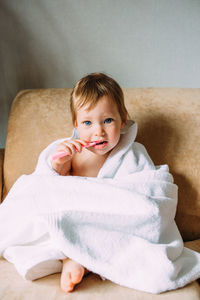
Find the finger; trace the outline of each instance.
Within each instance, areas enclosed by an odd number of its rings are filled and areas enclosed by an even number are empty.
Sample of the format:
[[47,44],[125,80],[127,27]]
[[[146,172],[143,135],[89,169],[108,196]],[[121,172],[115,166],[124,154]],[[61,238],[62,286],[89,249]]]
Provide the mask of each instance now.
[[67,140],[62,142],[61,144],[68,145],[70,143],[75,143],[73,142],[79,143],[84,146],[85,146],[89,143],[88,142],[80,139],[73,139],[75,140],[71,139],[73,140]]
[[82,146],[83,148],[85,143],[82,142],[78,140],[73,140],[71,143],[73,144],[76,150],[76,151],[81,152],[82,150]]
[[64,144],[68,146],[72,149],[74,149],[79,152],[83,151],[82,150],[82,146],[83,148],[87,143],[83,141],[79,140],[70,140],[70,142],[68,141],[64,143]]
[[60,164],[62,164],[69,160],[70,158],[71,160],[72,152],[71,154],[71,149],[61,144],[60,144],[55,153],[51,156],[51,160],[53,160]]
[[75,144],[72,142],[67,142],[69,143],[64,143],[65,149],[65,151],[69,151],[69,154],[73,156],[76,152],[77,150]]
[[89,143],[88,142],[83,140],[77,139],[79,140],[75,140],[78,142],[82,145],[85,146]]

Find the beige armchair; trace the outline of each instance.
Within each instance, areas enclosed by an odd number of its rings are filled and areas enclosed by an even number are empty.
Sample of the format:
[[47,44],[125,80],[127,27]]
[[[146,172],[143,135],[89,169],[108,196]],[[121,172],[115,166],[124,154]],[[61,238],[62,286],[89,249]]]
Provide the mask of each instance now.
[[[187,247],[200,252],[200,117],[200,89],[140,88],[124,89],[126,106],[132,119],[137,120],[139,127],[139,132],[136,140],[145,145],[152,159],[156,165],[167,163],[179,189],[179,199],[176,217],[177,224]],[[28,90],[22,91],[16,96],[11,109],[5,150],[0,150],[0,189],[2,201],[17,178],[22,174],[30,174],[34,169],[39,153],[50,143],[54,140],[71,135],[72,127],[68,101],[71,89],[43,89],[41,90]],[[198,281],[193,282],[183,288],[158,295],[150,294],[119,286],[107,280],[103,282],[97,274],[89,274],[75,289],[73,293],[66,294],[60,290],[59,281],[60,275],[56,274],[45,277],[32,282],[23,280],[12,265],[0,257],[0,299],[6,300],[17,299],[46,299],[50,300],[69,299],[93,299],[146,300],[162,299],[168,300],[181,299],[200,300],[200,287]]]

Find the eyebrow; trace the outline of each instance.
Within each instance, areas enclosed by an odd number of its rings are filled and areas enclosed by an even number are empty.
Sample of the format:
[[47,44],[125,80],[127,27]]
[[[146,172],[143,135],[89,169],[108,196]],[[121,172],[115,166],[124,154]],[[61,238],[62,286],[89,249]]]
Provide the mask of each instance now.
[[[110,114],[107,114],[100,117],[104,119],[107,118],[114,118],[114,114],[108,113]],[[94,117],[92,116],[84,115],[86,116],[81,116],[80,119],[91,119]]]

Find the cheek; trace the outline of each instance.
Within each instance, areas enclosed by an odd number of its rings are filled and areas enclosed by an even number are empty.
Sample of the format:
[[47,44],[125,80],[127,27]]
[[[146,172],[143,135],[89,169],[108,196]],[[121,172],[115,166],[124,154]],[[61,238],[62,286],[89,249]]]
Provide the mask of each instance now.
[[87,130],[82,129],[84,128],[80,128],[79,126],[77,127],[76,128],[79,134],[81,140],[82,138],[83,140],[86,139],[86,141],[88,136],[89,138],[89,131]]
[[115,127],[111,129],[110,134],[113,139],[114,140],[118,141],[120,137],[120,128],[116,127]]

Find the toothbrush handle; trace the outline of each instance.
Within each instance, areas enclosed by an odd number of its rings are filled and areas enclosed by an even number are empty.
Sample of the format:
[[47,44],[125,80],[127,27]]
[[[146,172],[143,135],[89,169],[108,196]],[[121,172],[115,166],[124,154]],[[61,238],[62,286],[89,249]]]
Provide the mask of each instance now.
[[[57,153],[56,152],[53,156],[52,154],[52,160],[55,160],[63,157],[68,155],[65,151],[61,151]],[[83,149],[85,147],[90,147],[95,145],[97,143],[95,142],[91,142],[86,145],[82,145]],[[76,148],[75,146],[76,150],[79,150]]]
[[52,160],[55,160],[63,157],[69,155],[64,151],[61,152],[61,151],[57,153],[56,152],[53,156],[52,154]]

